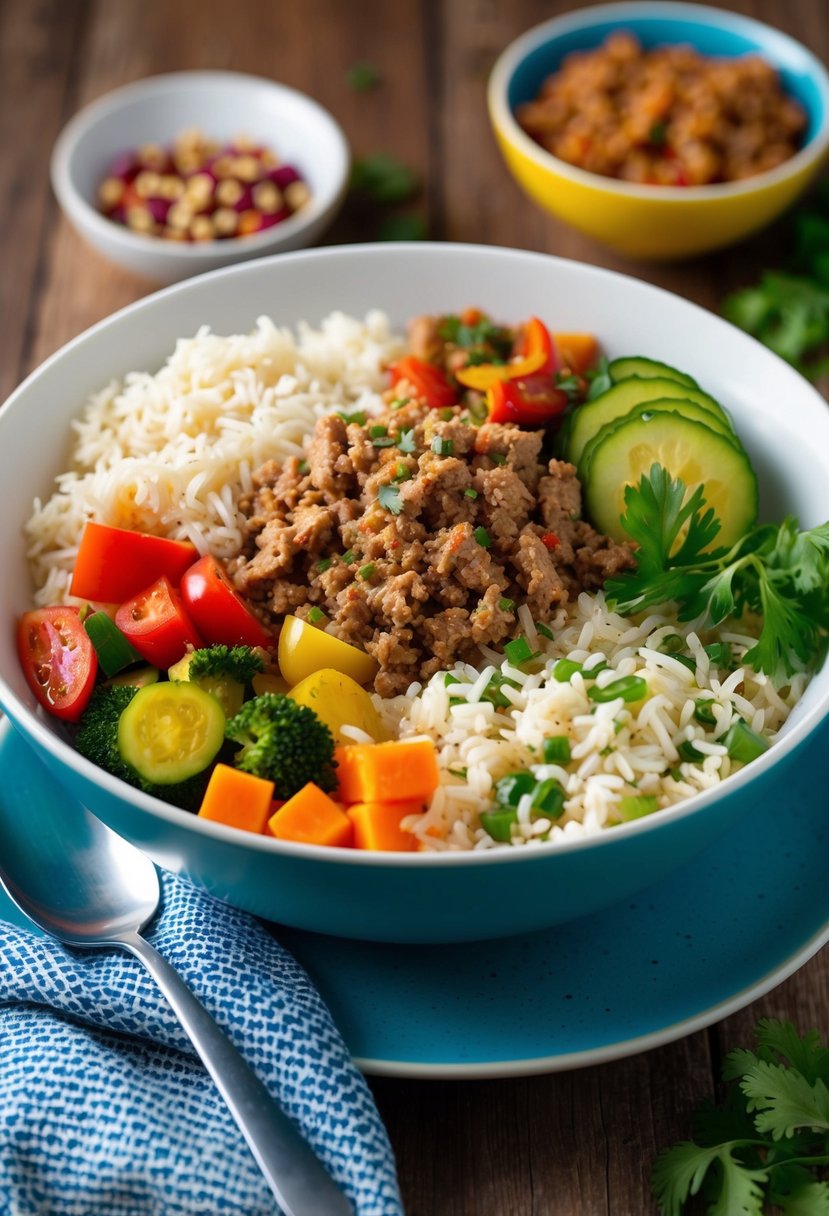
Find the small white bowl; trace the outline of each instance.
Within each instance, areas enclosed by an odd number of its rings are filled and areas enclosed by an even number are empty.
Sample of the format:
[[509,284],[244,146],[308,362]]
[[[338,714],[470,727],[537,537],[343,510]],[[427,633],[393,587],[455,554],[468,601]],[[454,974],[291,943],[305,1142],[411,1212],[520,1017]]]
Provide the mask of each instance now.
[[[113,91],[86,107],[69,122],[56,141],[51,161],[52,184],[62,209],[79,234],[104,257],[141,276],[166,283],[263,255],[306,247],[320,236],[342,204],[348,184],[350,157],[345,135],[331,115],[314,100],[291,88],[266,79],[232,72],[179,72],[145,79]],[[228,142],[243,134],[273,150],[284,163],[294,164],[310,186],[311,198],[295,215],[255,235],[186,245],[136,233],[102,215],[95,204],[98,187],[117,155],[150,142],[169,145],[183,130],[198,128],[206,137]]]

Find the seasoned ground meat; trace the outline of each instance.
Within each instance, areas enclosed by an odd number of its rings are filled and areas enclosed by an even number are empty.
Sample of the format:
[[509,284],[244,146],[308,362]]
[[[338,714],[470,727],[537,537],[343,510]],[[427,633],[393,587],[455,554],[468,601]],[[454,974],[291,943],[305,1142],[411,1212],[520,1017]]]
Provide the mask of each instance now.
[[244,550],[229,567],[236,586],[274,626],[286,612],[305,617],[313,605],[323,610],[337,636],[370,652],[381,665],[374,687],[383,695],[393,695],[460,659],[475,661],[480,645],[499,646],[520,632],[516,612],[526,602],[535,619],[543,620],[582,589],[599,587],[609,575],[633,564],[631,550],[608,539],[580,518],[581,494],[574,466],[558,460],[541,463],[542,433],[499,424],[471,425],[459,409],[436,411],[414,401],[362,425],[332,415],[319,419],[305,461],[289,460],[282,469],[269,462],[255,475],[253,492],[239,504],[247,522]]

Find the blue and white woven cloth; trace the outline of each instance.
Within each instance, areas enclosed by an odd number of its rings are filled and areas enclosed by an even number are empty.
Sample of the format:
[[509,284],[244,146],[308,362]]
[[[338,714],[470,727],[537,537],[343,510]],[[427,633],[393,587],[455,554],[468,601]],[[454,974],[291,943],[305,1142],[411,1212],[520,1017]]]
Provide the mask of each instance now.
[[[122,951],[69,951],[52,941],[0,921],[0,1214],[13,1216],[274,1216],[275,1203],[226,1107],[155,984],[138,961]],[[164,909],[145,936],[172,964],[219,1022],[295,1122],[351,1200],[358,1216],[399,1216],[402,1212],[391,1148],[369,1089],[354,1066],[322,1000],[299,965],[252,917],[219,903],[183,880],[164,874]]]

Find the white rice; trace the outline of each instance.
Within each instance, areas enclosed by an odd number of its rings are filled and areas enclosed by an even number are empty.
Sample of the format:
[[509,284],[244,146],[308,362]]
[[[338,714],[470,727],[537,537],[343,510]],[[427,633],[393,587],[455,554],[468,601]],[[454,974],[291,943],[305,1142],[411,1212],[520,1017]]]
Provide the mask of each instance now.
[[[494,784],[506,774],[527,769],[539,780],[555,778],[564,789],[564,809],[559,819],[533,818],[528,794],[520,799],[510,844],[520,847],[592,834],[621,822],[620,800],[637,795],[655,798],[659,810],[722,782],[737,767],[720,741],[735,719],[742,718],[771,742],[805,688],[808,676],[797,675],[785,690],[776,690],[769,680],[738,661],[756,639],[733,630],[707,633],[704,643],[693,623],[683,626],[668,614],[651,614],[643,619],[623,617],[608,610],[603,595],[583,594],[569,610],[561,610],[550,624],[555,640],[544,639],[521,610],[518,620],[541,657],[524,670],[502,660],[499,672],[519,687],[501,686],[510,704],[502,709],[480,699],[498,668],[457,664],[452,673],[458,682],[447,686],[445,673],[439,673],[416,695],[374,701],[392,735],[425,735],[435,741],[441,783],[426,813],[404,819],[404,826],[416,834],[423,848],[431,851],[487,849],[500,846],[481,826],[480,813],[492,809]],[[605,688],[621,676],[644,678],[648,689],[644,700],[628,704],[621,699],[596,703],[588,697],[590,687]],[[738,667],[720,682],[703,644],[728,639]],[[572,757],[568,764],[544,764],[541,750],[545,737],[566,735]],[[659,649],[668,634],[679,634],[697,663],[694,671]],[[555,679],[552,668],[563,657],[584,667],[564,683]],[[710,701],[716,725],[702,725],[693,717],[696,700]],[[678,747],[688,740],[704,758],[696,762],[680,761]],[[609,665],[592,679],[584,676],[604,660]]]
[[386,315],[373,311],[362,321],[334,312],[316,329],[302,323],[295,334],[262,317],[252,333],[222,337],[202,328],[193,338],[181,339],[163,367],[157,373],[131,372],[92,396],[75,424],[66,472],[56,479],[58,490],[45,502],[36,499],[26,532],[36,602],[43,605],[65,601],[81,533],[86,519],[191,541],[200,552],[228,558],[240,548],[242,519],[235,504],[241,493],[251,490],[251,473],[269,459],[280,462],[301,452],[318,416],[335,410],[380,412],[387,379],[384,368],[402,352],[402,341],[391,333]]

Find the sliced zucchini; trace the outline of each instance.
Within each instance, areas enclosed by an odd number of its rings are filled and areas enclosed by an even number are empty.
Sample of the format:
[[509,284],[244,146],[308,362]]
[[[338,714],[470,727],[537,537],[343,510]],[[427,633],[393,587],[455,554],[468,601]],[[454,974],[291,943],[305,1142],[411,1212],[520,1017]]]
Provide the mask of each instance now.
[[[703,391],[664,376],[645,377],[631,376],[614,385],[592,401],[586,402],[573,411],[567,433],[565,452],[568,460],[578,466],[585,447],[604,425],[621,417],[643,402],[668,398],[679,398],[693,402],[721,420],[729,430],[733,430],[730,419],[723,408],[711,397]],[[715,429],[722,429],[712,424]]]
[[578,467],[580,477],[583,481],[588,474],[591,459],[596,448],[611,431],[629,419],[655,413],[674,412],[708,426],[737,446],[741,446],[737,437],[725,421],[692,401],[680,398],[669,397],[641,403],[616,420],[607,423],[589,441],[584,447]]
[[625,510],[624,493],[626,485],[637,485],[654,463],[660,464],[675,478],[681,478],[690,493],[699,485],[704,485],[706,502],[719,516],[721,528],[714,542],[716,546],[734,544],[755,521],[757,510],[757,480],[746,453],[732,441],[708,426],[673,412],[654,412],[624,420],[611,429],[593,453],[585,486],[585,504],[595,526],[618,541],[626,538],[620,520]]
[[201,772],[210,765],[222,745],[226,722],[225,715],[218,701],[195,684],[188,682],[161,682],[140,688],[121,715],[118,726],[118,749],[122,758],[148,782],[160,785],[177,784]]
[[696,381],[686,373],[681,372],[669,365],[643,356],[630,356],[617,358],[609,363],[608,370],[611,380],[615,383],[633,376],[644,378],[663,377],[674,380],[695,388],[699,387]]

